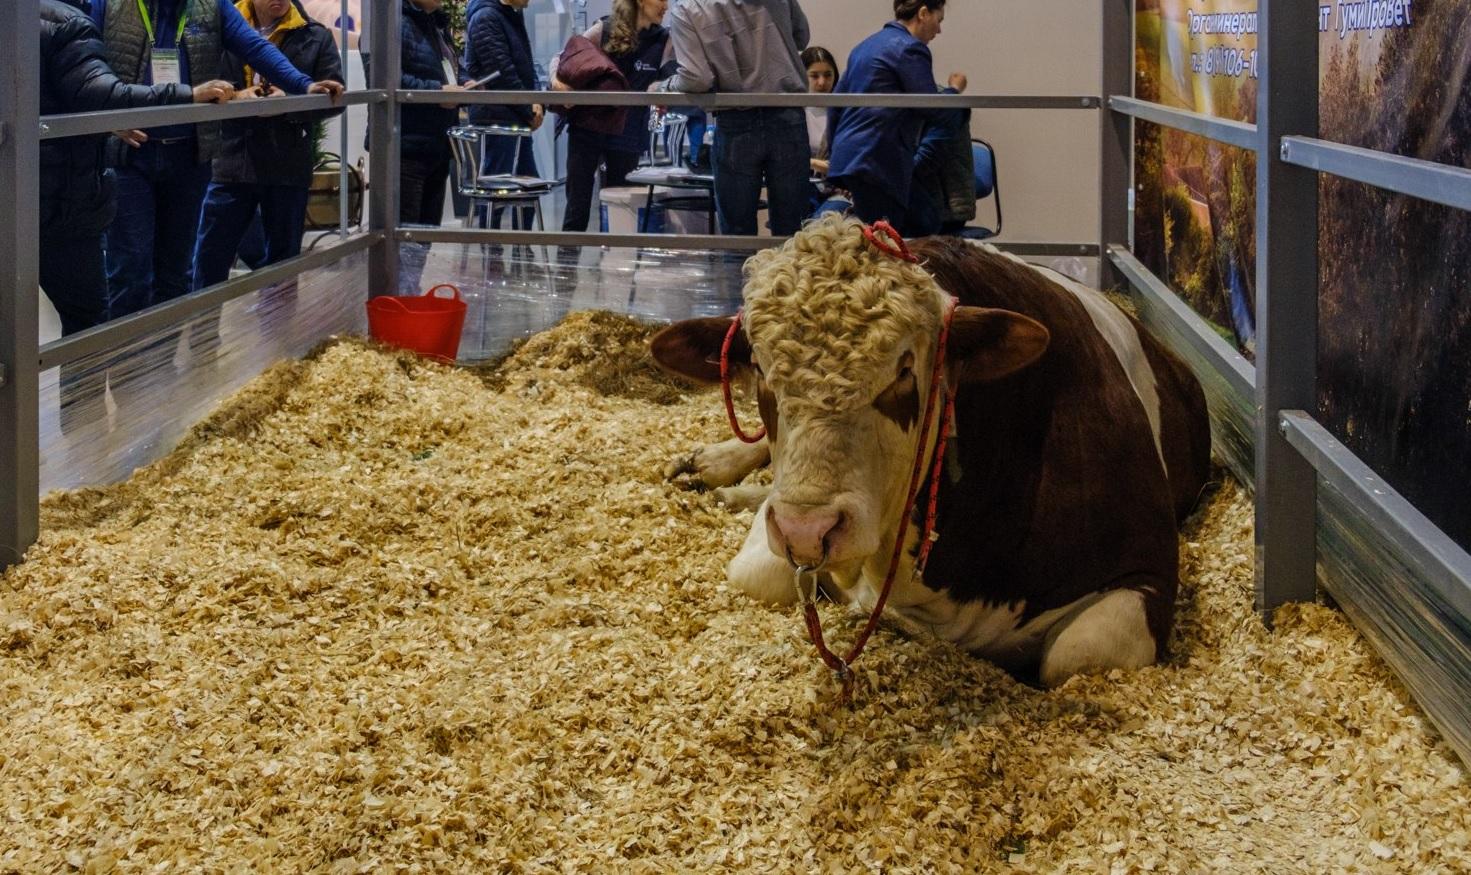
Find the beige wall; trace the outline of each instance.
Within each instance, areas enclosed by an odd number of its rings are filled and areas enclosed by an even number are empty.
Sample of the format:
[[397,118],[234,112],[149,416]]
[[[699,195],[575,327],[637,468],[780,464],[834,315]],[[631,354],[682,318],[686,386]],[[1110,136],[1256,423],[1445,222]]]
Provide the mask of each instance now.
[[[943,84],[950,71],[962,71],[969,77],[969,94],[1012,95],[1098,95],[1100,88],[1100,4],[1078,0],[949,0],[943,32],[932,45],[938,81]],[[973,114],[973,132],[996,147],[1005,218],[1003,239],[1015,241],[1088,242],[1097,240],[1098,186],[1098,120],[1096,110],[984,110]],[[850,49],[892,18],[892,0],[799,0],[812,25],[813,43],[829,48],[844,66]]]

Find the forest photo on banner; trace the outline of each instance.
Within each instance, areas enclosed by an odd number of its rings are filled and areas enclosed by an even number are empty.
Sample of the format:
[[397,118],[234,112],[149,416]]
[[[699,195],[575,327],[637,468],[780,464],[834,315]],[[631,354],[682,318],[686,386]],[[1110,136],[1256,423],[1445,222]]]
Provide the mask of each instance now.
[[[1320,182],[1319,419],[1344,443],[1464,547],[1471,549],[1471,381],[1471,214],[1324,174]],[[1471,0],[1338,0],[1320,3],[1320,137],[1328,140],[1456,166],[1471,168]],[[1135,248],[1138,257],[1249,358],[1255,351],[1255,158],[1253,153],[1140,121],[1135,136],[1136,199]],[[1140,99],[1254,124],[1258,77],[1256,0],[1136,0],[1136,94]]]

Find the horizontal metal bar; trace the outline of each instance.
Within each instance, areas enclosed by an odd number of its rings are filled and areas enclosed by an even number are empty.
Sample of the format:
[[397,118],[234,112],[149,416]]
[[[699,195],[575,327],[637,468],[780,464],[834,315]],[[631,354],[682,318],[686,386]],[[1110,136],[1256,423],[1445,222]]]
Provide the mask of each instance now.
[[1139,119],[1196,134],[1247,150],[1255,150],[1257,143],[1257,131],[1255,125],[1165,106],[1160,104],[1120,95],[1113,95],[1108,98],[1108,105],[1110,109]]
[[42,140],[89,135],[121,130],[156,128],[162,126],[252,117],[271,117],[300,112],[322,111],[347,106],[381,103],[387,100],[386,92],[378,90],[346,92],[335,104],[327,95],[308,95],[232,101],[224,104],[193,104],[43,116],[40,121],[40,136]]
[[1281,157],[1284,162],[1368,184],[1391,191],[1465,210],[1471,210],[1471,169],[1464,168],[1306,137],[1288,136],[1281,139]]
[[1169,313],[1171,317],[1183,330],[1179,333],[1189,341],[1197,353],[1212,364],[1227,380],[1231,388],[1240,397],[1255,398],[1255,368],[1236,349],[1217,334],[1203,319],[1123,246],[1109,246],[1108,257],[1138,293],[1149,298],[1151,303]]
[[833,107],[1018,109],[1096,109],[1102,101],[1096,96],[1038,96],[867,94],[764,93],[754,94],[659,92],[608,92],[484,91],[476,90],[450,93],[434,90],[401,90],[396,93],[400,102],[436,104],[450,102],[457,104],[603,106],[697,106],[707,109]]
[[75,334],[43,346],[40,350],[39,368],[44,371],[97,353],[116,348],[156,330],[172,325],[191,315],[213,308],[260,289],[292,278],[303,272],[325,266],[367,249],[382,238],[381,233],[372,232],[355,235],[331,245],[252,272],[246,275]]
[[681,250],[715,250],[738,251],[765,249],[780,245],[788,238],[781,237],[649,234],[614,234],[579,232],[552,232],[475,229],[397,228],[396,239],[408,242],[521,245],[536,246],[546,245]]
[[1372,470],[1313,417],[1302,410],[1283,410],[1278,424],[1287,440],[1312,466],[1325,485],[1344,495],[1354,507],[1366,517],[1376,530],[1400,550],[1409,567],[1450,607],[1471,619],[1471,556]]
[[[540,246],[544,245],[681,250],[707,250],[748,251],[774,247],[789,239],[784,237],[760,237],[725,235],[617,234],[589,232],[551,232],[484,229],[398,228],[395,233],[397,239],[408,242],[523,245]],[[1090,243],[1011,242],[987,241],[999,249],[1020,255],[1043,256],[1074,256],[1097,257],[1098,245]]]

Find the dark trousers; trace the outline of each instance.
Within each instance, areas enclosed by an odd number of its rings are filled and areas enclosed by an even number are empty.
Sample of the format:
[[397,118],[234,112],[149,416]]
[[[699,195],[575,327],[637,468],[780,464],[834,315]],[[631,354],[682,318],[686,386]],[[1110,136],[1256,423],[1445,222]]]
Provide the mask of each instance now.
[[309,189],[297,186],[211,183],[204,200],[198,236],[193,256],[194,288],[201,289],[225,281],[240,252],[242,244],[259,211],[264,247],[261,260],[252,267],[270,265],[300,254]]
[[916,226],[915,219],[922,219],[923,210],[914,210],[914,197],[907,203],[900,201],[890,194],[887,186],[878,185],[862,179],[846,178],[840,184],[852,194],[853,214],[863,222],[869,224],[885,219],[901,234],[907,237],[920,236],[933,233],[937,228],[930,230]]
[[[527,176],[539,176],[531,137],[486,136],[481,170],[485,175],[508,174]],[[512,229],[529,230],[533,228],[534,211],[529,208],[517,208],[512,214]],[[499,227],[503,208],[495,208],[490,217],[490,226]],[[477,208],[478,217],[483,225],[484,219],[484,208]]]
[[150,142],[130,152],[127,166],[117,169],[117,214],[106,235],[109,318],[117,318],[184,295],[192,290],[192,262],[201,206],[211,173],[210,163],[198,163],[193,138],[171,143]]
[[[447,148],[443,155],[403,155],[401,159],[400,180],[400,223],[406,225],[424,225],[436,227],[441,226],[450,167],[450,158]],[[412,253],[404,251],[401,260],[399,291],[400,295],[417,295],[421,291],[420,283],[429,248],[429,244],[407,244],[400,249],[416,248],[423,251]]]
[[771,232],[776,235],[789,235],[795,233],[808,213],[810,145],[807,136],[805,114],[802,109],[755,109],[738,111],[722,111],[717,116],[713,158],[716,207],[722,233],[734,235],[754,235],[758,233],[757,216],[763,183],[767,191]]
[[[107,322],[107,283],[104,265],[103,235],[101,231],[79,236],[66,236],[66,228],[41,228],[39,242],[39,283],[60,316],[63,337]],[[60,420],[63,432],[104,414],[105,372],[79,363],[67,363],[60,367]]]
[[594,185],[600,163],[605,166],[604,187],[625,186],[628,174],[638,167],[638,153],[606,149],[604,136],[572,126],[569,130],[566,194],[566,208],[562,230],[580,232],[588,230]]

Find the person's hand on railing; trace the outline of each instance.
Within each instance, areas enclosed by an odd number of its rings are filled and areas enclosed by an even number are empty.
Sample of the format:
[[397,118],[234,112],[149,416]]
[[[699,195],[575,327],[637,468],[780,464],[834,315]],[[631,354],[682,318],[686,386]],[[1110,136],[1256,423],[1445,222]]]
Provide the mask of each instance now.
[[825,159],[812,158],[810,161],[810,168],[816,174],[822,176],[826,176],[829,170],[829,161]]
[[307,90],[307,94],[326,94],[330,97],[331,101],[335,104],[346,90],[342,83],[332,80],[322,80],[313,83]]
[[210,80],[205,82],[192,86],[192,99],[194,103],[226,103],[233,99],[236,93],[232,84],[223,80]]
[[948,85],[959,93],[963,93],[966,89],[969,81],[964,73],[955,72],[949,75]]
[[148,135],[143,130],[133,130],[113,131],[113,135],[132,148],[136,149],[140,147],[148,140]]
[[[446,83],[442,85],[440,90],[452,93],[464,92],[468,90],[465,86],[452,83]],[[455,109],[459,107],[459,104],[454,102],[440,102],[440,106],[447,109]]]
[[531,129],[535,131],[542,125],[545,115],[544,108],[541,104],[532,105],[532,118],[530,124]]
[[568,92],[574,90],[564,82],[555,76],[553,76],[550,82],[550,86],[553,91],[564,92]]

